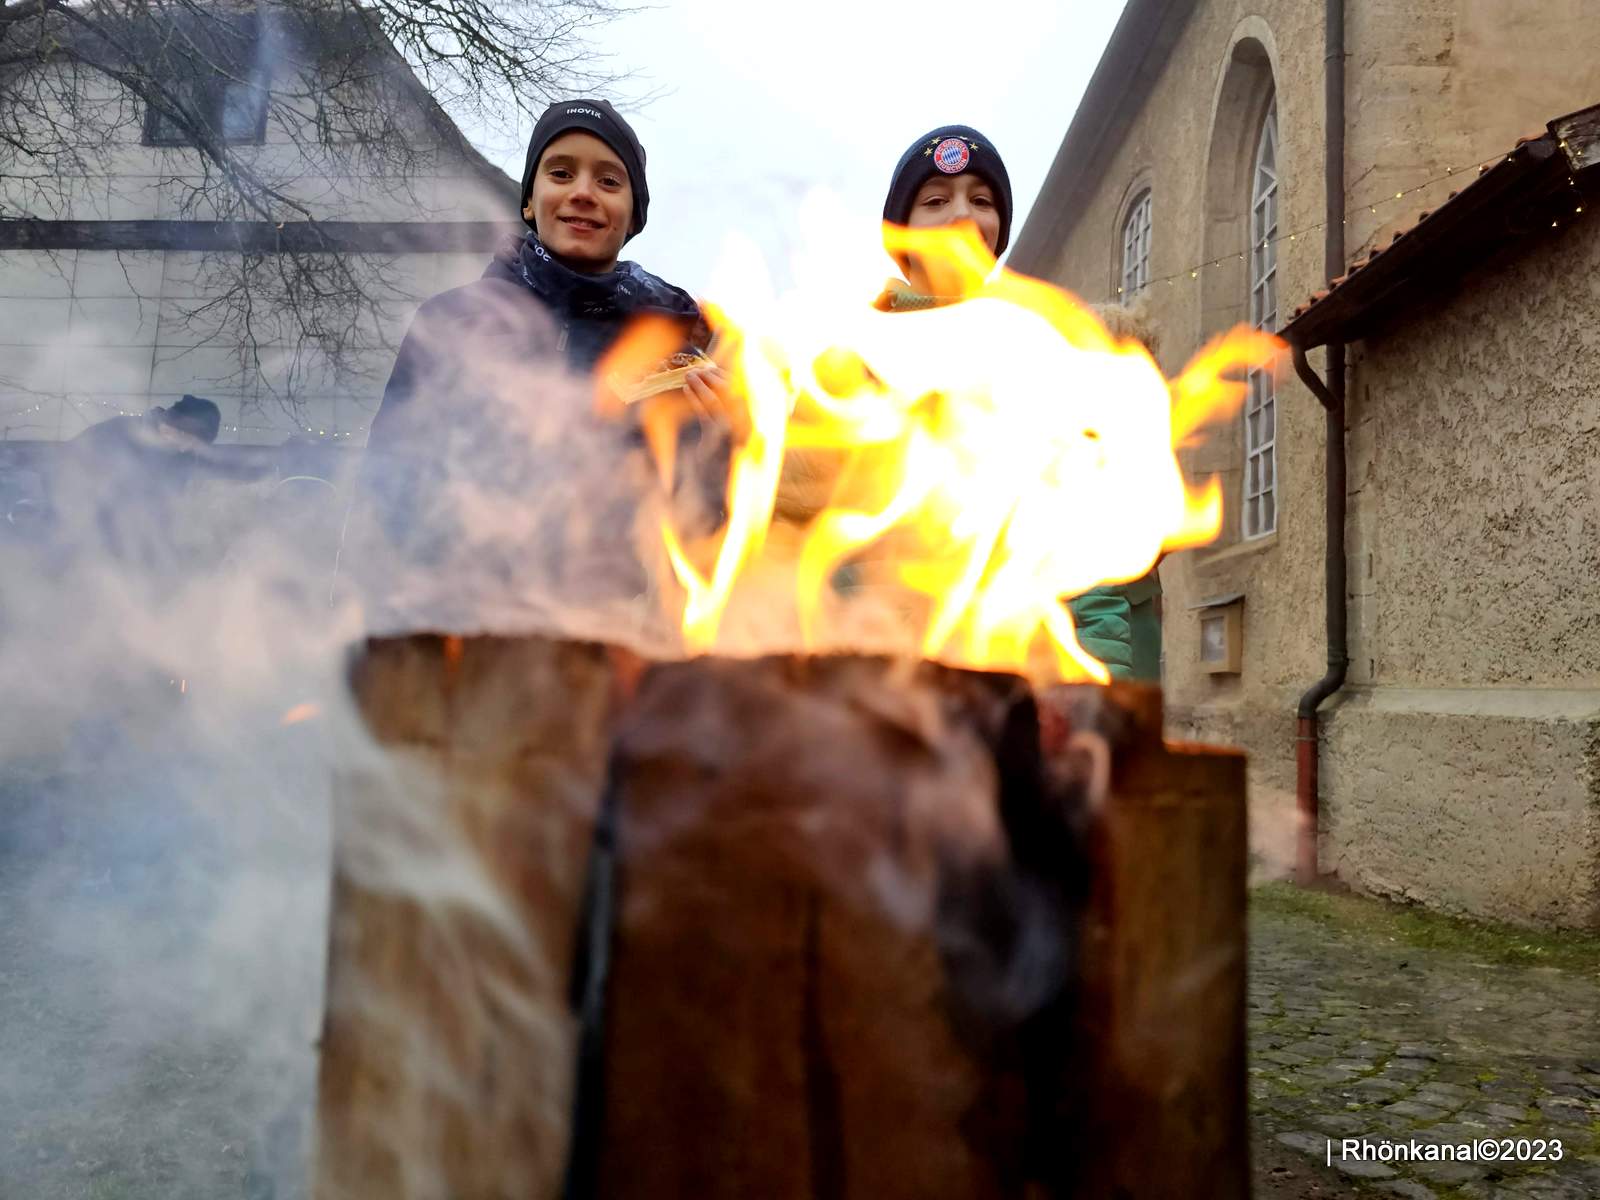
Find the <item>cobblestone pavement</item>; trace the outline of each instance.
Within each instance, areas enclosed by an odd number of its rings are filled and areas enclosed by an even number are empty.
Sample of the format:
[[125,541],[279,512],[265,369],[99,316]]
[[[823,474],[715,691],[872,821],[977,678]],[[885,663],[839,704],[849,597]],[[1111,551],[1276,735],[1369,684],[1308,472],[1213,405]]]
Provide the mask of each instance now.
[[[322,943],[316,915],[326,870],[287,811],[246,826],[226,846],[189,823],[166,770],[160,792],[137,788],[137,772],[119,774],[115,788],[98,779],[1,782],[0,885],[0,1197],[34,1200],[205,1200],[270,1193],[263,1180],[292,1178],[309,1101]],[[1250,1004],[1254,1200],[1438,1197],[1442,1200],[1600,1196],[1600,938],[1548,937],[1460,925],[1382,904],[1273,885],[1253,893]],[[1547,1164],[1325,1162],[1329,1137],[1458,1142],[1510,1135],[1561,1139],[1564,1157]],[[224,923],[225,939],[203,936],[239,894],[270,915],[268,927]],[[244,794],[244,779],[200,771],[223,794]],[[247,892],[237,892],[240,855],[258,867]],[[260,995],[262,1004],[218,1003],[239,991]],[[72,814],[65,830],[49,814]],[[85,796],[111,797],[98,809]]]
[[[1363,899],[1307,893],[1278,884],[1255,892],[1251,915],[1250,1090],[1256,1197],[1558,1198],[1600,1196],[1600,939],[1533,935],[1511,930],[1484,930]],[[1560,1139],[1562,1158],[1539,1163],[1500,1162],[1339,1160],[1341,1140],[1447,1144],[1507,1138]]]

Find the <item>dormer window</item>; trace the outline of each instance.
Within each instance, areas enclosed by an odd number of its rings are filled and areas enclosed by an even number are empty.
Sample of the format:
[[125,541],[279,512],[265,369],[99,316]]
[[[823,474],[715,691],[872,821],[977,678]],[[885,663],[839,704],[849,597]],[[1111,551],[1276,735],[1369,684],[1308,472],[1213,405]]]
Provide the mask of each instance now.
[[[208,17],[204,26],[190,25],[191,37],[172,39],[178,44],[167,49],[163,66],[172,72],[167,88],[190,122],[197,123],[220,140],[231,144],[263,142],[269,95],[267,73],[261,64],[256,22],[226,24]],[[144,141],[155,146],[193,146],[197,141],[189,125],[152,104],[147,106]]]

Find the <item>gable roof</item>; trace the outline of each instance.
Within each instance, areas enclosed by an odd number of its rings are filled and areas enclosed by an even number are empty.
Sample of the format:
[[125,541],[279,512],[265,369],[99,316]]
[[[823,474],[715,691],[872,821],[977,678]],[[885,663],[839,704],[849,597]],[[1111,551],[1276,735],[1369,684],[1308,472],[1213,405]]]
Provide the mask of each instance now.
[[1007,262],[1011,269],[1038,274],[1051,250],[1062,245],[1083,212],[1085,202],[1100,182],[1100,168],[1120,144],[1141,106],[1127,102],[1130,96],[1146,96],[1162,72],[1196,5],[1196,0],[1128,0],[1080,102]]
[[1481,168],[1477,177],[1435,209],[1422,212],[1414,224],[1394,233],[1388,246],[1376,247],[1352,262],[1348,270],[1295,309],[1291,321],[1279,330],[1280,336],[1305,349],[1361,339],[1390,317],[1411,309],[1424,297],[1439,292],[1497,254],[1529,244],[1531,239],[1580,218],[1585,196],[1600,192],[1600,109],[1598,105],[1550,121],[1544,131],[1523,138],[1498,162]]
[[[366,39],[375,54],[381,57],[412,100],[416,103],[443,146],[460,157],[469,170],[496,194],[504,196],[514,219],[520,222],[521,197],[520,182],[492,163],[469,141],[432,93],[425,86],[395,46],[376,28],[370,28]],[[355,19],[365,19],[375,24],[376,18],[366,9]]]
[[[194,26],[202,20],[219,28],[235,21],[257,21],[263,12],[274,15],[299,43],[325,55],[373,55],[382,75],[398,84],[405,98],[414,104],[444,149],[458,157],[466,169],[496,195],[504,197],[513,218],[520,222],[520,191],[519,182],[491,162],[469,141],[391,41],[384,35],[375,10],[364,8],[339,12],[256,4],[250,0],[193,0],[182,8],[166,14],[156,12],[123,21],[118,40],[95,40],[88,62],[112,63],[138,52],[141,38],[168,21],[188,21],[188,36],[205,42],[205,52],[224,61],[237,49],[229,46],[230,39]],[[13,52],[11,67],[19,70],[50,57],[52,48],[87,44],[94,36],[56,10],[47,10],[15,23],[6,33]],[[37,53],[29,53],[28,45],[38,46]]]

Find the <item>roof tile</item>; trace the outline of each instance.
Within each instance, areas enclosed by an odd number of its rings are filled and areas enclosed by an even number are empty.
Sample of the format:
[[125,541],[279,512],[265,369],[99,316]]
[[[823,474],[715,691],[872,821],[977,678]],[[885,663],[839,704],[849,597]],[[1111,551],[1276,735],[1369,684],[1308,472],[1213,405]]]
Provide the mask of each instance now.
[[[1331,291],[1346,282],[1353,275],[1372,262],[1387,248],[1392,246],[1450,202],[1462,194],[1460,189],[1450,191],[1444,203],[1433,209],[1422,210],[1411,225],[1399,228],[1394,231],[1387,246],[1374,245],[1367,252],[1350,263],[1346,273],[1329,281],[1326,289],[1314,292],[1308,302],[1295,309],[1296,318],[1328,296]],[[1541,130],[1536,133],[1518,138],[1516,145],[1517,149],[1548,136],[1547,131]],[[1481,164],[1476,173],[1480,178],[1502,159],[1495,163]]]
[[[1478,166],[1477,171],[1463,187],[1449,191],[1445,200],[1433,208],[1420,211],[1412,224],[1394,230],[1386,246],[1374,245],[1349,263],[1345,273],[1329,280],[1325,288],[1314,291],[1309,300],[1294,310],[1296,318],[1309,311],[1366,266],[1371,265],[1385,249],[1392,247],[1475,185],[1497,165],[1527,157],[1519,154],[1524,147],[1545,140],[1553,142],[1559,139],[1547,129],[1540,130],[1518,138],[1514,148],[1490,162]],[[1464,170],[1446,174],[1465,175]]]

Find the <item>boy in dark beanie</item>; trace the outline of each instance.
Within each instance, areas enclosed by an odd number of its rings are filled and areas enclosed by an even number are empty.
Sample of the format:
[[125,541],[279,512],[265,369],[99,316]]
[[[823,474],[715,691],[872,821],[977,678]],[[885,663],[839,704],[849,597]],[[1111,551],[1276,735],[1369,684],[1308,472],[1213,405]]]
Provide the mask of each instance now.
[[633,130],[607,101],[584,98],[552,105],[541,117],[532,133],[522,182],[521,213],[531,232],[497,252],[481,280],[436,296],[421,307],[401,349],[369,440],[370,447],[383,447],[419,390],[420,377],[432,372],[438,349],[471,351],[472,334],[481,327],[503,335],[522,325],[530,336],[521,353],[536,354],[553,329],[556,351],[579,373],[591,370],[631,317],[653,313],[683,324],[686,339],[695,333],[700,311],[690,295],[631,262],[617,261],[622,245],[644,227],[649,205],[645,152]]
[[[987,248],[998,258],[1009,243],[1013,204],[1009,177],[1002,159],[987,138],[967,125],[947,125],[929,132],[911,145],[896,164],[883,210],[884,222],[914,228],[940,227],[966,221],[974,225]],[[897,255],[895,260],[907,277],[904,283],[892,283],[878,304],[888,310],[933,306],[939,290],[930,273],[936,265],[920,262],[915,255]]]
[[[686,345],[705,340],[698,305],[687,292],[618,257],[622,245],[645,226],[649,203],[645,152],[634,131],[607,100],[581,99],[551,105],[537,123],[531,137],[522,182],[521,213],[531,232],[497,252],[480,280],[434,297],[420,308],[402,345],[369,437],[368,449],[398,450],[413,441],[411,433],[430,403],[455,396],[456,356],[471,356],[477,375],[494,375],[481,358],[492,350],[520,361],[557,354],[575,372],[589,373],[633,317],[661,316],[681,326]],[[723,382],[719,371],[692,372],[684,385],[694,398],[713,408]]]
[[[609,102],[602,100],[581,100],[551,106],[540,118],[531,136],[521,183],[524,219],[532,229],[539,230],[531,195],[541,160],[553,142],[561,141],[556,156],[576,145],[581,150],[584,143],[564,138],[567,133],[587,133],[618,160],[608,166],[621,168],[621,176],[601,182],[609,194],[627,195],[630,220],[621,235],[624,242],[644,229],[648,212],[649,196],[645,173],[646,154],[635,133]],[[550,228],[547,232],[547,242],[560,231]]]
[[[635,133],[610,102],[582,98],[550,105],[534,127],[523,173],[520,212],[530,231],[500,248],[479,280],[434,297],[420,307],[401,346],[369,435],[364,492],[391,543],[442,545],[451,531],[424,530],[424,515],[469,488],[494,491],[503,507],[527,509],[548,502],[548,495],[508,501],[509,489],[547,487],[560,473],[559,448],[534,451],[526,427],[536,421],[545,432],[568,427],[592,439],[609,436],[594,429],[587,390],[552,383],[552,363],[578,376],[588,376],[632,321],[648,317],[662,319],[681,330],[684,347],[705,346],[706,332],[697,304],[689,294],[619,256],[624,243],[645,227],[649,204],[645,151]],[[690,373],[684,389],[709,412],[719,409],[726,378],[714,367]],[[619,468],[630,447],[624,432],[615,444]]]

